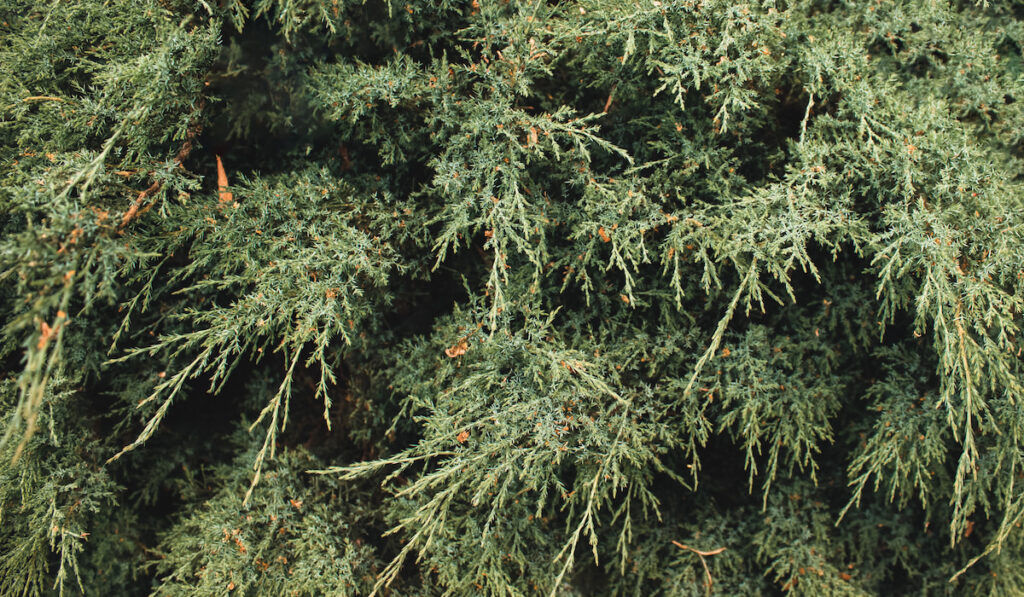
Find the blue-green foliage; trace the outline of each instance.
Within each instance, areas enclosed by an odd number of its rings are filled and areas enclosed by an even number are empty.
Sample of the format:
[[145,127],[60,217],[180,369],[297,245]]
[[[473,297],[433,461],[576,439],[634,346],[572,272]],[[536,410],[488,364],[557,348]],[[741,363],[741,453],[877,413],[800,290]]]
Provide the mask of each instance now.
[[1018,325],[1024,305],[1024,6],[1019,2],[760,0],[389,1],[299,0],[8,2],[0,13],[0,595],[757,595],[1022,594],[1024,546],[1024,376]]

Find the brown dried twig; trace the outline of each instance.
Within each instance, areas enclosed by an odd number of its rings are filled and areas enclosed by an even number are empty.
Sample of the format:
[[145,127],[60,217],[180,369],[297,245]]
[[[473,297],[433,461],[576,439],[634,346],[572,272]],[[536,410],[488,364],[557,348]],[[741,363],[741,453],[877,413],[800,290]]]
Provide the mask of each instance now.
[[618,84],[613,84],[603,108],[603,113],[607,113],[612,106],[614,95]]
[[713,581],[710,571],[705,559],[706,556],[711,556],[719,554],[725,551],[727,547],[722,547],[708,551],[701,551],[683,544],[672,539],[672,544],[673,544],[681,549],[690,551],[696,554],[700,559],[706,575],[706,580],[705,585],[706,591],[710,594]]
[[[154,181],[150,186],[141,192],[123,216],[117,230],[122,231],[130,222],[146,212],[152,207],[153,203],[145,203],[146,199],[158,193],[162,187],[162,181]],[[205,107],[206,99],[202,97],[192,123],[187,128],[185,141],[173,160],[180,169],[193,148],[195,140],[202,131],[202,125],[199,115]]]

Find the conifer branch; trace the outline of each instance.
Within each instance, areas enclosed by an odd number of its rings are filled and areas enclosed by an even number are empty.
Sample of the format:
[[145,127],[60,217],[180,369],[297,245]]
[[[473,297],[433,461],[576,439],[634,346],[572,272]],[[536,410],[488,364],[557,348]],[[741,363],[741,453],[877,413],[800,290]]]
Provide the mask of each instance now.
[[[143,584],[159,595],[614,595],[695,593],[840,595],[1021,592],[1024,393],[1020,316],[1024,311],[1024,197],[1019,150],[1024,144],[1024,78],[1020,78],[1020,15],[1011,5],[899,0],[882,3],[667,1],[345,3],[326,0],[185,3],[117,0],[46,4],[9,0],[0,27],[0,440],[0,595],[115,594]],[[206,149],[207,182],[187,170],[205,136],[224,144]]]
[[[183,168],[184,161],[189,157],[197,138],[201,133],[203,126],[202,122],[203,112],[206,102],[205,97],[200,97],[198,105],[192,116],[192,121],[186,130],[185,140],[173,159],[177,168]],[[139,193],[129,208],[123,215],[117,229],[122,232],[128,224],[151,208],[154,203],[146,203],[147,199],[156,195],[162,188],[164,182],[156,180],[148,187]],[[219,156],[217,160],[219,167],[220,163]]]

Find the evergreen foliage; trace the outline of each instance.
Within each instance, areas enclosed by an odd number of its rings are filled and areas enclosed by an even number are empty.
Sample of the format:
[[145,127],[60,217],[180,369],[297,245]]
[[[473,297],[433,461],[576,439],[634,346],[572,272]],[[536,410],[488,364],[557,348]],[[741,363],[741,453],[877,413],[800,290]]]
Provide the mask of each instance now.
[[1024,376],[1018,320],[1024,306],[1024,3],[938,0],[574,0],[570,1],[118,0],[46,3],[4,0],[0,16],[0,595],[764,595],[1024,595]]

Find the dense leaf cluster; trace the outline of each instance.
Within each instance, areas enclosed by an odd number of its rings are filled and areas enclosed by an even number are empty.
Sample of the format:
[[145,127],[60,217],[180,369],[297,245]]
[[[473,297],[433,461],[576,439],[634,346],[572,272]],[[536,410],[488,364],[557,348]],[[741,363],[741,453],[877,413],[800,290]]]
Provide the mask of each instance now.
[[1024,371],[1018,325],[1024,302],[1024,3],[935,0],[619,0],[527,1],[176,0],[52,2],[4,1],[0,18],[0,594],[309,595],[845,595],[1024,594]]

